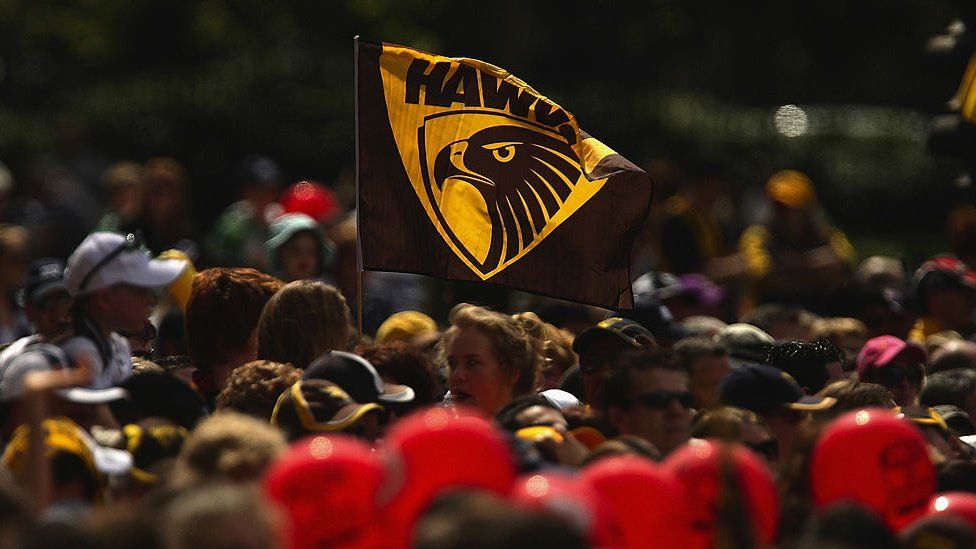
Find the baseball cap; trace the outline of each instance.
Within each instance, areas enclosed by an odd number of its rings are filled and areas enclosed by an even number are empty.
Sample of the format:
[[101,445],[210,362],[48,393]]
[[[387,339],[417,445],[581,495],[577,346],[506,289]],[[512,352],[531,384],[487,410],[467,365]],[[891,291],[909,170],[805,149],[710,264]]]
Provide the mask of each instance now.
[[859,377],[863,377],[871,369],[884,367],[897,357],[904,356],[918,363],[925,363],[927,355],[924,349],[914,342],[907,342],[895,336],[883,335],[868,340],[858,355],[856,363],[856,370]]
[[310,217],[319,223],[326,223],[335,220],[341,212],[342,208],[334,192],[328,187],[316,181],[301,180],[291,185],[283,191],[280,201],[286,213],[301,213]]
[[937,255],[924,262],[915,272],[913,276],[913,284],[921,293],[931,284],[952,284],[971,289],[976,289],[976,273],[963,261],[952,255]]
[[281,428],[292,441],[304,435],[320,432],[333,432],[342,431],[354,425],[369,412],[384,410],[379,404],[374,403],[358,404],[349,395],[333,382],[319,379],[313,379],[297,382],[279,396],[271,416],[271,424]]
[[151,259],[139,238],[131,234],[125,236],[108,232],[95,232],[86,237],[70,256],[64,274],[64,282],[71,296],[82,296],[119,283],[126,283],[136,286],[153,288],[165,286],[175,281],[188,264],[181,260],[165,260]]
[[811,489],[815,506],[820,509],[840,501],[851,500],[866,506],[880,515],[892,530],[896,531],[923,515],[936,488],[936,472],[929,456],[926,440],[919,430],[908,422],[897,418],[886,409],[862,409],[849,412],[839,417],[824,430],[813,450],[810,468]]
[[[60,453],[67,453],[78,457],[84,465],[86,471],[96,485],[104,486],[100,475],[123,475],[129,473],[133,462],[132,457],[127,451],[99,446],[86,431],[68,418],[59,417],[46,419],[40,424],[44,434],[45,455],[50,458]],[[26,480],[29,473],[30,445],[30,427],[25,424],[16,429],[3,455],[2,462],[18,479]]]
[[521,508],[563,517],[570,524],[586,535],[593,547],[620,547],[619,532],[614,526],[611,509],[594,488],[577,477],[558,471],[544,471],[536,473],[528,473],[516,479],[509,495],[510,500]]
[[132,455],[133,463],[130,473],[137,482],[148,485],[156,485],[161,481],[158,472],[161,464],[170,463],[177,457],[188,434],[188,430],[184,427],[160,418],[147,418],[137,423],[127,424],[122,429],[125,439],[125,449]]
[[64,283],[64,263],[60,260],[53,258],[43,258],[33,262],[29,265],[22,289],[21,300],[21,306],[25,303],[39,303],[45,298],[58,292],[63,292],[67,295],[67,289]]
[[721,400],[727,405],[745,409],[758,413],[767,413],[780,408],[786,408],[799,411],[817,411],[827,409],[834,405],[836,398],[805,395],[797,382],[787,373],[777,368],[767,365],[747,364],[733,370],[722,380],[719,390]]
[[409,341],[419,335],[429,332],[437,332],[436,322],[426,314],[416,311],[401,311],[389,316],[378,328],[375,335],[375,340],[377,344],[387,343],[397,341]]
[[340,434],[309,436],[294,444],[270,466],[263,480],[263,488],[268,497],[279,504],[290,520],[290,548],[335,547],[375,547],[381,545],[368,542],[371,535],[381,534],[383,530],[377,527],[377,495],[384,477],[383,465],[369,447],[357,439]]
[[600,322],[596,325],[585,330],[574,339],[573,350],[580,355],[586,347],[596,340],[607,335],[618,338],[634,348],[640,348],[646,346],[640,340],[655,342],[654,336],[649,330],[634,320],[617,317],[611,317]]
[[374,402],[403,403],[414,401],[415,393],[409,386],[384,382],[372,364],[358,355],[341,351],[332,351],[322,355],[310,364],[303,375],[303,379],[322,379],[334,382],[350,395],[355,402],[366,403]]
[[774,338],[758,327],[745,323],[735,323],[721,328],[712,340],[723,345],[729,350],[729,357],[731,365],[736,368],[746,364],[761,364],[765,362],[768,353],[775,343]]
[[[26,377],[33,372],[43,372],[67,368],[70,362],[64,351],[54,345],[41,343],[32,345],[8,362],[0,365],[0,403],[15,400],[23,394]],[[99,404],[111,402],[126,398],[128,394],[124,389],[117,387],[102,389],[90,389],[82,387],[69,387],[55,390],[55,394],[68,401],[83,404]]]

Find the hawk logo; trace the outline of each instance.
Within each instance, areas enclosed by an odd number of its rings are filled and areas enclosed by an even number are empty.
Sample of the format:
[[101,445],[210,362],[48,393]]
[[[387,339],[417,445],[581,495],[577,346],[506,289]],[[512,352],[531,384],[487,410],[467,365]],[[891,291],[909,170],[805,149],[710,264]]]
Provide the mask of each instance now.
[[[499,113],[468,111],[441,112],[427,117],[419,133],[419,147],[426,161],[423,174],[425,191],[434,211],[435,223],[452,246],[484,278],[519,259],[551,231],[550,225],[582,177],[579,159],[564,137],[545,128]],[[431,136],[445,135],[435,129],[443,125],[472,127],[465,137],[441,144]]]

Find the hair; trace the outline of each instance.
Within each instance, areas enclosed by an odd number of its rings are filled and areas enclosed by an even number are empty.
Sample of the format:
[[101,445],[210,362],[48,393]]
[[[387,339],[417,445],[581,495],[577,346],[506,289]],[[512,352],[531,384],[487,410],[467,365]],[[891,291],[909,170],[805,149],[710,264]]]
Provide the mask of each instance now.
[[572,346],[574,336],[569,332],[542,321],[534,312],[522,312],[511,316],[523,327],[528,336],[535,341],[532,346],[543,349],[544,361],[542,375],[552,369],[556,369],[560,374],[579,362]]
[[708,357],[719,357],[728,356],[728,349],[722,344],[714,341],[712,338],[703,336],[694,336],[679,340],[674,346],[673,350],[679,358],[683,366],[690,375],[694,364],[700,359]]
[[332,286],[316,280],[299,280],[287,284],[269,300],[262,313],[258,325],[258,358],[290,363],[296,367],[303,370],[321,354],[334,350],[344,351],[349,350],[353,334],[350,311],[340,291]]
[[965,410],[967,409],[966,401],[976,388],[976,372],[968,369],[956,369],[938,372],[927,377],[918,399],[922,405],[931,406],[946,404],[953,405]]
[[604,459],[621,456],[634,456],[647,459],[651,461],[660,461],[661,457],[660,453],[651,443],[644,439],[635,435],[620,435],[597,446],[583,461],[581,466],[585,467]]
[[415,391],[415,405],[432,404],[440,395],[439,383],[434,371],[434,366],[430,359],[412,345],[401,341],[375,345],[359,345],[354,352],[365,359],[374,366],[381,377],[391,380],[395,383],[407,385]]
[[259,479],[271,462],[287,449],[287,443],[282,432],[266,422],[236,412],[222,412],[205,419],[192,431],[186,440],[176,461],[171,478],[175,488],[180,489],[215,481],[249,481]]
[[728,442],[741,442],[743,433],[743,427],[748,424],[761,424],[760,418],[753,411],[732,407],[721,407],[708,410],[696,416],[693,423],[691,436],[697,438],[716,438]]
[[[257,487],[251,485],[221,484],[216,486],[201,487],[178,495],[167,506],[161,523],[166,525],[161,531],[164,549],[191,547],[205,549],[214,549],[232,546],[239,543],[242,535],[257,547],[274,547],[282,545],[278,535],[278,527],[275,514],[267,505]],[[240,527],[248,531],[244,534],[239,534]]]
[[828,363],[837,362],[842,362],[842,353],[830,340],[825,339],[812,343],[797,341],[791,341],[774,346],[770,351],[768,357],[768,363],[791,375],[801,387],[805,387],[811,393],[815,393],[823,389],[830,377],[825,367]]
[[442,362],[446,364],[446,352],[460,329],[475,329],[489,338],[496,358],[499,364],[506,373],[518,373],[513,389],[513,397],[531,392],[537,387],[542,368],[544,352],[537,339],[531,337],[520,322],[510,316],[481,307],[464,303],[454,306],[449,315],[450,327],[444,333],[440,343],[438,354]]
[[811,334],[814,339],[828,338],[834,341],[838,338],[849,336],[867,338],[868,333],[867,328],[863,322],[854,318],[844,317],[833,317],[829,318],[821,318],[814,321],[812,327]]
[[285,284],[278,279],[252,268],[212,268],[200,272],[194,277],[190,296],[187,304],[184,322],[187,338],[187,349],[197,369],[208,371],[246,347],[257,326],[262,311],[268,300]]
[[101,183],[104,189],[110,192],[123,187],[133,187],[142,185],[143,169],[138,163],[126,161],[122,161],[111,164],[101,175]]
[[161,176],[170,180],[180,189],[184,189],[188,180],[186,170],[180,162],[170,157],[153,157],[146,162],[144,172],[146,179],[150,180],[154,177]]
[[291,365],[265,360],[256,360],[235,368],[228,378],[226,387],[217,395],[216,402],[216,410],[233,410],[265,421],[270,420],[275,404],[280,394],[301,378],[301,372]]
[[889,408],[894,399],[890,390],[883,386],[878,384],[863,382],[853,379],[846,379],[832,383],[817,393],[818,396],[835,398],[837,402],[827,413],[831,416],[837,416],[846,411],[869,407],[876,407]]
[[775,327],[780,324],[798,324],[804,327],[810,327],[817,317],[811,313],[801,308],[793,306],[780,304],[764,304],[741,317],[740,322],[750,324],[757,327],[770,334],[776,332]]
[[927,369],[928,374],[956,369],[971,369],[976,368],[976,359],[974,361],[972,349],[976,348],[976,344],[968,341],[961,341],[957,343],[951,343],[947,342],[929,354],[930,358]]
[[625,409],[629,409],[633,403],[632,388],[632,373],[637,372],[646,372],[659,369],[688,375],[674,351],[642,349],[641,350],[628,350],[618,356],[614,361],[607,378],[604,389],[605,393],[604,403],[605,409],[615,406]]

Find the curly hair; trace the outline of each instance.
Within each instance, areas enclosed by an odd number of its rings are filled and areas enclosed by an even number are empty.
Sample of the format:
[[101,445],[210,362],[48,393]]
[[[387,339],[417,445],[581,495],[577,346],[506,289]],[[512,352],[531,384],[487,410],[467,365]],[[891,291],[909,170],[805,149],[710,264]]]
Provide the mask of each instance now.
[[256,360],[235,368],[228,378],[226,387],[216,397],[216,410],[231,410],[264,420],[270,420],[275,404],[280,394],[301,378],[301,372],[291,365],[267,360]]
[[174,486],[179,489],[215,481],[246,481],[259,479],[269,464],[287,449],[287,443],[282,432],[264,421],[234,412],[222,412],[205,419],[192,431],[186,440],[176,461],[171,478]]
[[281,280],[251,268],[212,268],[200,272],[194,277],[191,294],[188,300],[184,323],[187,340],[187,348],[195,367],[204,371],[208,371],[245,347],[255,330],[265,304],[284,284]]
[[361,345],[357,347],[355,353],[365,359],[376,368],[381,377],[399,384],[404,384],[414,389],[416,397],[414,402],[418,405],[431,404],[439,397],[439,385],[433,364],[429,358],[412,345],[402,341],[396,341],[390,343],[367,345]]
[[345,351],[349,349],[353,335],[350,311],[340,291],[332,286],[316,280],[299,280],[287,284],[268,301],[258,323],[258,358],[289,363],[302,370],[323,353],[335,350]]
[[513,397],[532,392],[538,385],[544,361],[544,350],[538,340],[529,335],[521,322],[510,316],[481,307],[464,303],[455,306],[449,314],[450,328],[446,330],[439,345],[438,352],[439,360],[446,365],[446,351],[460,329],[475,329],[489,338],[497,360],[506,373],[518,373],[518,378],[513,387]]
[[522,327],[533,342],[533,347],[540,351],[544,359],[542,374],[548,376],[553,370],[559,376],[579,361],[572,348],[573,336],[570,332],[559,328],[542,320],[534,312],[520,312],[512,316]]

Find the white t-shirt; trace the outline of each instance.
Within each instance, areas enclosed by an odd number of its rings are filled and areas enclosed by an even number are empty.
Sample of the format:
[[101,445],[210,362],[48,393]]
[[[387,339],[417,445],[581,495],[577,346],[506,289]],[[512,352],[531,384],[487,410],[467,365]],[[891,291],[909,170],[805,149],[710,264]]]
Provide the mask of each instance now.
[[129,377],[132,371],[131,350],[128,340],[113,332],[110,336],[108,343],[111,349],[111,356],[107,363],[103,359],[96,344],[90,338],[83,336],[74,336],[59,344],[75,365],[80,367],[86,360],[92,367],[92,378],[91,389],[104,389],[116,386]]

